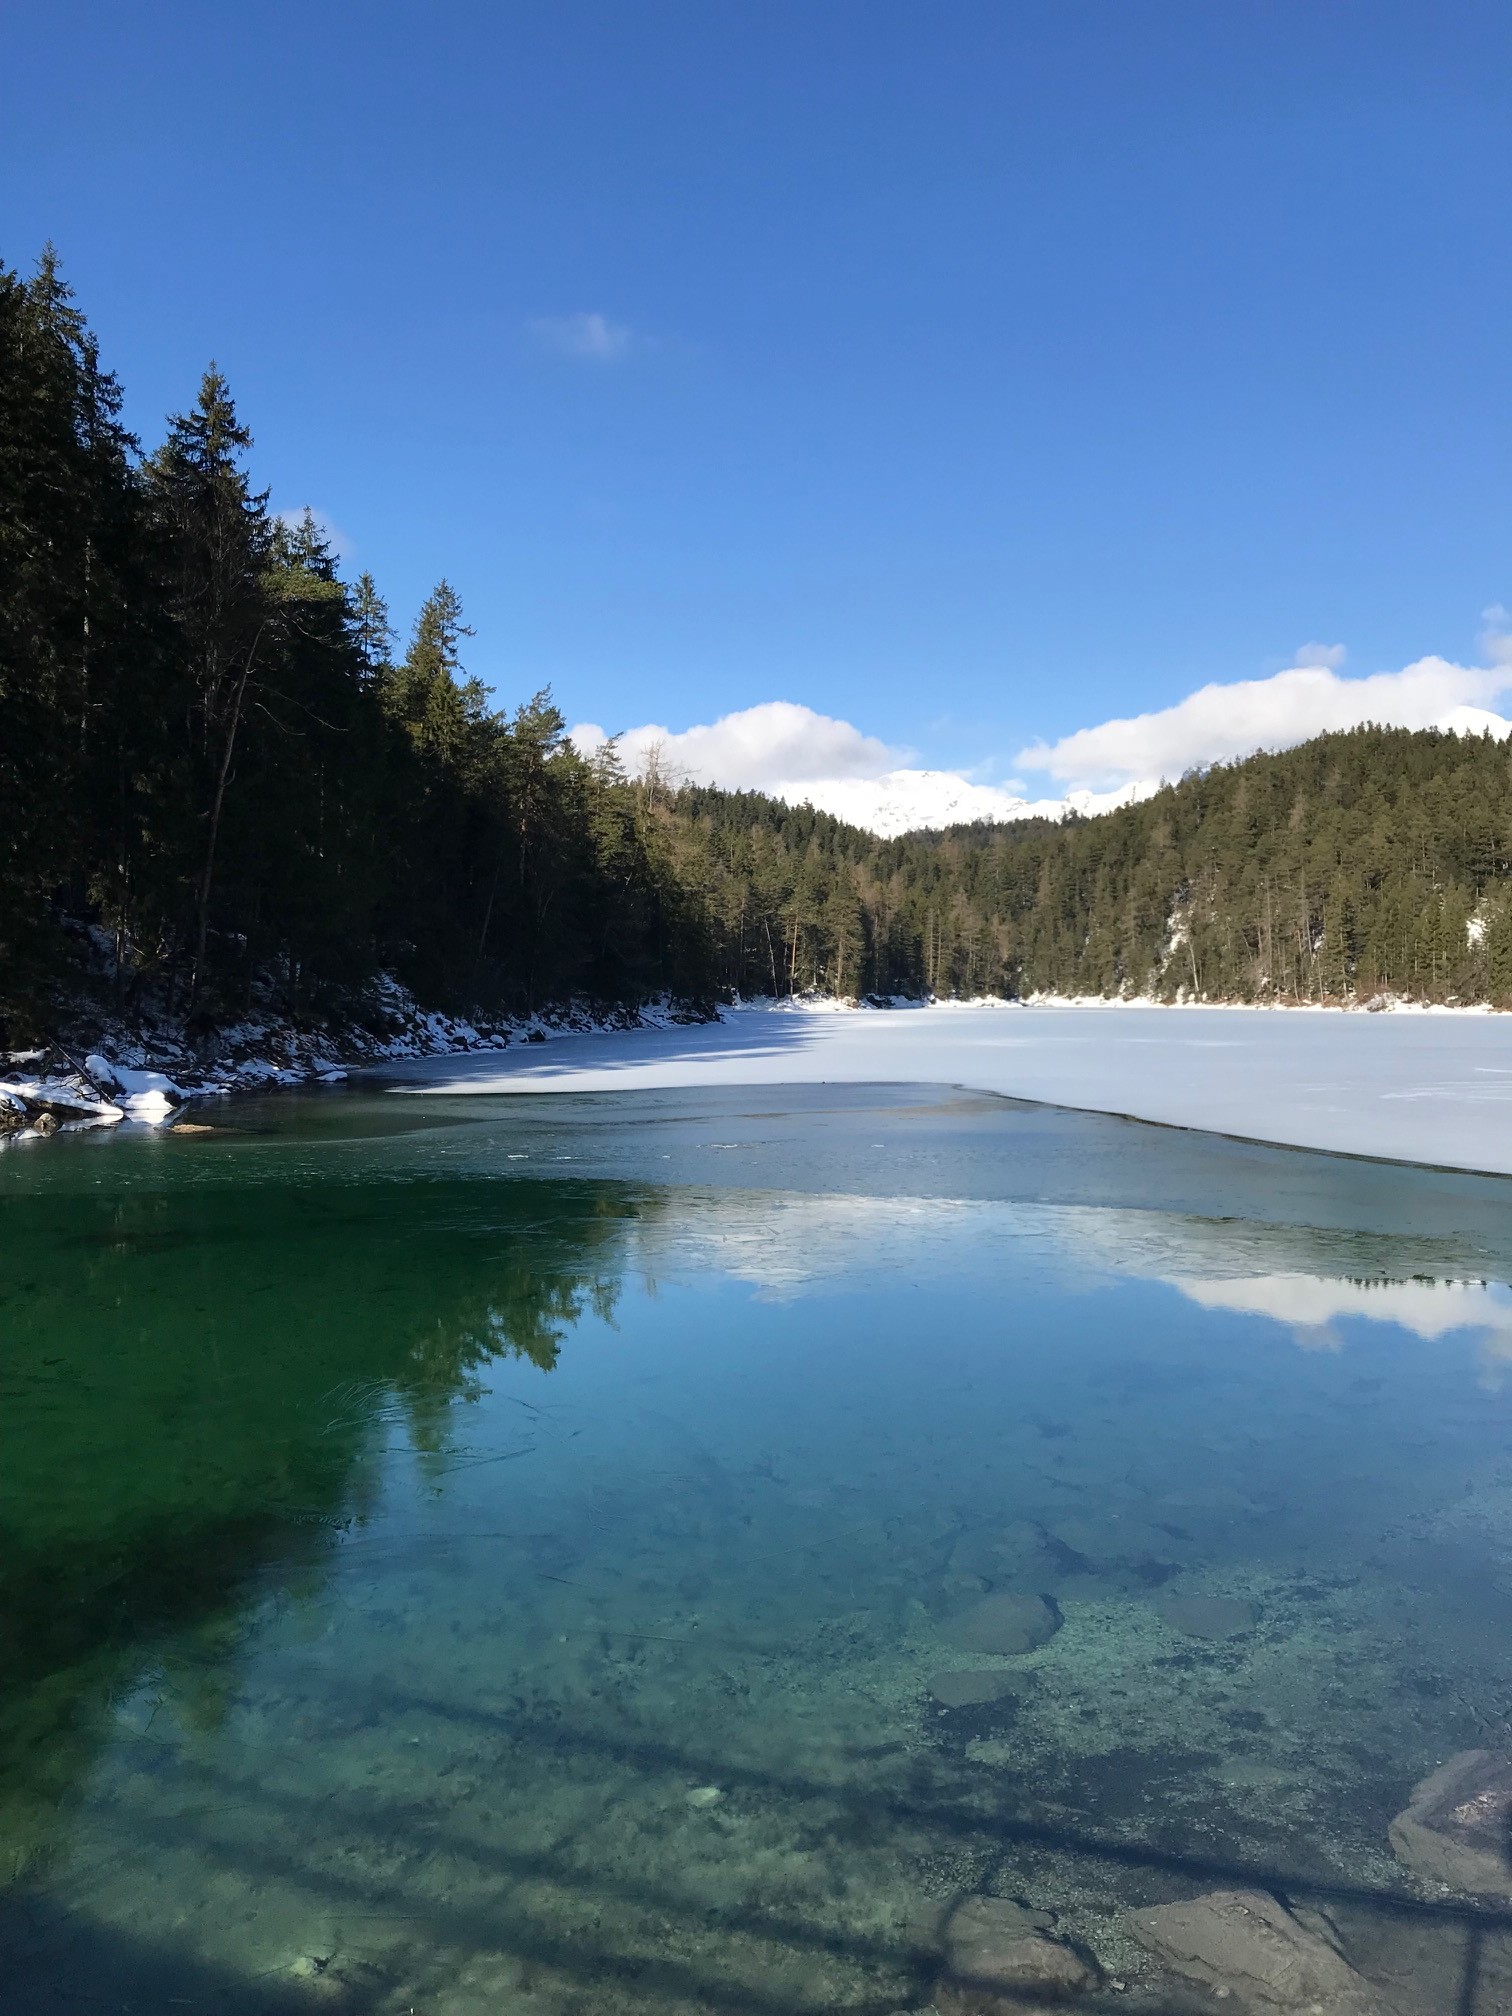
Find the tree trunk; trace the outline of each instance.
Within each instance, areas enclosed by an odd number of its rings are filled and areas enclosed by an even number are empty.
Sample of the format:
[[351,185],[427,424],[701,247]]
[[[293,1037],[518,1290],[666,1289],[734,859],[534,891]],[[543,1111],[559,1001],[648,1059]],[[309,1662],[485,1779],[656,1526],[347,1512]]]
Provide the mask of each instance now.
[[232,701],[224,748],[213,798],[205,858],[198,894],[196,942],[186,1014],[191,1014],[197,1001],[204,968],[208,929],[208,913],[220,821],[246,692],[253,670],[260,637],[251,646]]

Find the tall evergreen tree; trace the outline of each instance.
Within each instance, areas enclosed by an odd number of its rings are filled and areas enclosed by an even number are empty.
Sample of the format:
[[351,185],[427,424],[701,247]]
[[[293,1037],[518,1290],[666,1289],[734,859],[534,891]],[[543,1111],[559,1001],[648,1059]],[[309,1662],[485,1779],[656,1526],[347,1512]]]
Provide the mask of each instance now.
[[237,417],[227,382],[213,363],[205,373],[194,408],[170,421],[168,439],[147,465],[150,498],[162,539],[166,573],[166,599],[186,674],[185,717],[181,724],[193,817],[199,835],[192,898],[192,943],[188,990],[192,1008],[204,983],[217,851],[238,740],[269,657],[272,608],[266,580],[274,549],[265,491],[253,492],[241,462],[253,438]]
[[480,683],[467,677],[461,663],[461,639],[475,634],[463,620],[462,600],[444,578],[421,607],[404,660],[393,672],[385,689],[390,710],[403,724],[417,748],[450,764],[464,760],[470,732],[486,715],[486,693]]
[[95,729],[117,713],[122,658],[140,585],[133,576],[137,500],[130,459],[134,444],[120,422],[120,387],[99,364],[97,348],[49,246],[29,282],[0,268],[0,722],[0,803],[0,960],[16,993],[36,996],[58,951],[51,906],[104,844],[99,822],[111,823],[104,794],[113,780]]
[[392,653],[396,635],[391,625],[388,605],[380,593],[371,573],[364,569],[351,592],[353,638],[367,678],[373,685],[381,685],[392,671]]

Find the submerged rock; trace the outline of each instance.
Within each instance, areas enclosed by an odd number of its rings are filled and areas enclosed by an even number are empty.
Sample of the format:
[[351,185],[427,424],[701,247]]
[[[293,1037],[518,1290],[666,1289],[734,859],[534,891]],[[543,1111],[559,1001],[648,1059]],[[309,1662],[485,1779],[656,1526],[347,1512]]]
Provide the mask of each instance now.
[[1048,1918],[1005,1899],[973,1895],[957,1906],[943,1926],[945,1969],[934,1990],[934,2007],[940,2016],[1009,2016],[1009,2012],[1034,2011],[1093,1987],[1099,1978],[1096,1968],[1063,1942],[1047,1934]]
[[1199,1984],[1256,2016],[1316,2016],[1379,2016],[1379,2006],[1368,1983],[1352,1967],[1320,1921],[1305,1926],[1270,1895],[1256,1891],[1225,1891],[1132,1914],[1129,1923],[1135,1938],[1186,1980]]
[[932,1698],[947,1708],[987,1704],[1001,1699],[1015,1691],[1015,1679],[1012,1674],[999,1670],[945,1670],[932,1675],[927,1684]]
[[1512,1758],[1488,1750],[1460,1752],[1414,1788],[1406,1809],[1389,1825],[1389,1841],[1400,1860],[1418,1876],[1462,1891],[1485,1895],[1512,1896]]
[[1023,1757],[1022,1747],[1000,1737],[976,1737],[965,1744],[964,1754],[970,1762],[996,1768],[1008,1767],[1021,1762]]
[[1182,1551],[1173,1535],[1164,1529],[1134,1518],[1113,1514],[1105,1518],[1066,1517],[1047,1529],[1047,1537],[1069,1563],[1079,1563],[1083,1572],[1131,1575],[1145,1583],[1162,1581],[1174,1573]]
[[1170,1593],[1157,1600],[1156,1610],[1165,1622],[1186,1635],[1211,1641],[1235,1637],[1250,1632],[1259,1621],[1259,1609],[1248,1601],[1215,1595]]
[[986,1596],[945,1623],[943,1636],[960,1650],[999,1655],[1013,1655],[1031,1652],[1048,1641],[1059,1628],[1062,1620],[1058,1609],[1043,1597],[998,1593]]
[[959,1537],[951,1551],[951,1574],[973,1576],[991,1587],[1033,1591],[1053,1586],[1065,1571],[1057,1548],[1048,1539],[1042,1528],[1027,1521],[1016,1521],[1004,1527],[978,1528]]

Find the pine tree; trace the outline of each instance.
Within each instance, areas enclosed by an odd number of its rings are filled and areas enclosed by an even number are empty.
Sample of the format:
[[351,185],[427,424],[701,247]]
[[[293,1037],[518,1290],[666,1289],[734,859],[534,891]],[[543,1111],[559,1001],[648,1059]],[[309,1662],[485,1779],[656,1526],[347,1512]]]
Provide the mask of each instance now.
[[97,348],[49,246],[30,282],[0,268],[0,721],[0,803],[0,960],[12,1001],[40,1003],[50,967],[62,956],[50,909],[61,897],[78,906],[87,899],[111,806],[110,747],[93,732],[117,706],[122,660],[139,586],[131,572],[138,518],[130,436],[120,424],[120,387],[100,366]]
[[487,699],[482,684],[466,676],[461,663],[461,639],[475,634],[463,621],[461,598],[444,578],[421,607],[405,658],[386,683],[386,701],[393,716],[403,723],[416,747],[448,764],[464,762],[470,730],[484,719]]
[[865,935],[863,913],[853,880],[842,866],[836,876],[823,910],[823,932],[826,943],[829,990],[838,998],[855,995],[860,992],[861,971],[865,950]]
[[379,592],[371,572],[363,571],[351,593],[351,605],[353,637],[368,680],[375,685],[381,685],[392,672],[392,653],[396,635],[391,625],[388,605]]
[[239,736],[268,654],[271,610],[266,577],[274,553],[265,492],[254,493],[240,464],[252,437],[238,419],[226,380],[212,363],[204,376],[194,409],[171,420],[167,441],[147,465],[150,493],[164,548],[167,570],[166,601],[176,633],[187,686],[187,756],[199,842],[192,897],[192,949],[188,991],[191,1010],[204,984],[217,849]]

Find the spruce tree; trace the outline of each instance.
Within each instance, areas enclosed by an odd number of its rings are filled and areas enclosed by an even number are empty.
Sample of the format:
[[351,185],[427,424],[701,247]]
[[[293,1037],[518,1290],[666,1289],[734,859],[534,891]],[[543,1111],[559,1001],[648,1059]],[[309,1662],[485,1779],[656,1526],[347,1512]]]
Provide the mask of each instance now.
[[448,764],[465,763],[471,731],[486,715],[486,694],[480,683],[467,677],[461,663],[461,639],[475,634],[463,620],[462,600],[444,578],[421,607],[405,657],[386,683],[386,700],[392,714],[404,725],[416,747]]
[[227,382],[213,363],[205,373],[194,408],[170,421],[168,438],[146,467],[151,499],[162,542],[166,568],[165,599],[176,634],[186,691],[184,756],[197,841],[192,879],[188,996],[192,1010],[205,981],[216,856],[239,736],[270,653],[271,604],[266,577],[275,551],[265,492],[254,492],[241,464],[253,437],[237,417]]
[[123,654],[140,585],[133,576],[137,511],[131,438],[119,422],[120,387],[101,367],[94,340],[48,247],[29,282],[0,268],[0,744],[0,959],[13,1003],[27,998],[36,1013],[63,950],[51,913],[61,900],[77,911],[89,901],[114,774],[96,762],[110,753],[93,732],[119,705]]
[[390,622],[389,609],[370,572],[364,571],[350,593],[353,638],[368,681],[375,686],[381,685],[392,671],[392,653],[396,635]]

